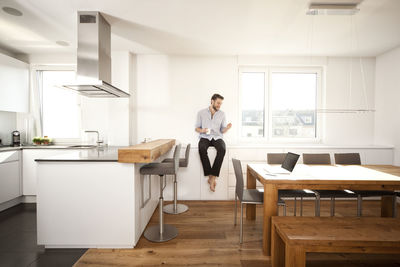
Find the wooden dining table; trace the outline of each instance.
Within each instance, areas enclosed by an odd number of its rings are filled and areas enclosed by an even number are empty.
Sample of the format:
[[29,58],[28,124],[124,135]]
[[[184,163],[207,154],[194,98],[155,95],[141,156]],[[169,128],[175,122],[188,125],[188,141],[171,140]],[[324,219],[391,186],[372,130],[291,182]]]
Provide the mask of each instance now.
[[[263,222],[263,251],[265,255],[271,255],[271,217],[279,215],[277,205],[279,189],[342,190],[400,190],[400,167],[388,165],[310,165],[298,164],[291,174],[282,174],[272,175],[268,173],[266,169],[271,168],[273,165],[261,163],[247,165],[247,189],[255,189],[257,179],[264,187]],[[392,197],[382,197],[381,202],[381,217],[391,217],[393,210],[393,202]],[[246,211],[246,219],[251,220],[255,220],[256,216],[255,204],[247,204]]]

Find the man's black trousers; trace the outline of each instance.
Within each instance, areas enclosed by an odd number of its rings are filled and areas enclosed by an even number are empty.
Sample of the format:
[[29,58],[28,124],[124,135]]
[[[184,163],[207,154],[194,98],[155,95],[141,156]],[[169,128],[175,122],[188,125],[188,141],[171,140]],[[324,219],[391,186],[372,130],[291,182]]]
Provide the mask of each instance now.
[[[211,175],[219,177],[221,167],[226,150],[226,146],[224,141],[222,139],[214,140],[216,139],[211,139],[211,141],[205,138],[201,138],[198,145],[200,157],[202,164],[205,177]],[[217,154],[214,162],[212,168],[211,166],[207,151],[210,146],[212,146],[216,148],[217,152]]]

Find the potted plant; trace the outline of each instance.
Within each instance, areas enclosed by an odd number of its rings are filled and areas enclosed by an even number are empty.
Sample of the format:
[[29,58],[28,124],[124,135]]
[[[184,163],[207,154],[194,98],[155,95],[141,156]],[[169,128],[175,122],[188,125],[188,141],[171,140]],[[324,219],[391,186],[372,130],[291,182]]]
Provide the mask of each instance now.
[[42,138],[38,137],[34,137],[32,141],[33,141],[34,144],[39,145],[42,143]]
[[44,136],[44,138],[42,138],[42,143],[45,145],[49,145],[51,143],[51,139],[49,138],[47,137],[49,136]]

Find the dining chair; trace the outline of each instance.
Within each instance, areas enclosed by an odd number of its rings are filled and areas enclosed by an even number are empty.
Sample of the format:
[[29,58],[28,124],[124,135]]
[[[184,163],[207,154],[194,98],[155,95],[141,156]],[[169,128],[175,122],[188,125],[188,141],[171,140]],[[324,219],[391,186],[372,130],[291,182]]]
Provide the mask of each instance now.
[[[263,204],[264,196],[263,192],[256,189],[244,189],[244,185],[242,168],[240,160],[232,159],[236,179],[235,198],[235,208],[234,225],[236,225],[237,217],[237,201],[239,198],[241,208],[240,213],[240,236],[239,241],[241,245],[243,242],[243,205],[246,204],[259,204],[259,205]],[[277,205],[279,210],[279,206],[283,206],[284,210],[284,216],[286,213],[286,206],[284,201],[278,197],[278,201]]]
[[396,218],[397,218],[397,200],[398,196],[400,199],[400,191],[394,191],[395,197],[396,195],[393,205],[393,217]]
[[267,163],[270,164],[282,164],[284,161],[287,154],[285,153],[267,153]]
[[321,165],[319,164],[326,165],[331,165],[330,153],[316,153],[318,154],[310,153],[303,153],[303,163],[306,164]]
[[360,153],[334,153],[335,163],[335,164],[350,165],[361,165]]
[[[303,198],[306,197],[311,197],[315,198],[316,201],[315,206],[315,214],[319,214],[319,204],[314,191],[310,190],[304,190],[286,189],[284,190],[279,190],[278,193],[280,197],[285,198],[293,198],[294,200],[294,214],[292,215],[296,216],[297,214],[297,198],[300,198],[300,216],[303,216]],[[288,153],[267,153],[267,163],[270,164],[282,164],[284,161],[287,154]]]
[[[335,216],[335,198],[356,198],[357,194],[350,190],[314,190],[315,193],[318,200],[322,198],[330,198],[330,216]],[[303,153],[303,163],[313,165],[331,165],[331,159],[329,153]],[[357,205],[357,215],[359,212],[359,205]]]
[[[354,190],[354,192],[357,196],[357,216],[360,217],[362,216],[362,204],[363,198],[368,197],[381,197],[388,196],[393,197],[393,199],[394,203],[396,203],[396,193],[392,191],[388,190]],[[360,154],[358,153],[335,153],[334,156],[335,160],[335,164],[348,165],[361,165],[361,161]],[[394,204],[393,207],[393,217],[395,217],[397,212],[396,209],[396,205]]]

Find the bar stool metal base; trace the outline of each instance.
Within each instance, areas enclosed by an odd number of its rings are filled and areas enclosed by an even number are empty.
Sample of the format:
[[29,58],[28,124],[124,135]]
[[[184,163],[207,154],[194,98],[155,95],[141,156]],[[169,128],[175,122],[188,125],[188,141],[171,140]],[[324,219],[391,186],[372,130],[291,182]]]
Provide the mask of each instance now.
[[172,226],[173,225],[164,224],[163,229],[164,227],[164,230],[162,234],[160,233],[160,229],[159,225],[156,225],[148,227],[144,233],[144,237],[148,240],[152,242],[165,242],[173,239],[178,236],[178,231],[176,227]]
[[180,214],[185,212],[189,209],[187,205],[181,204],[177,204],[177,206],[175,210],[174,208],[174,204],[168,204],[163,207],[163,212],[170,214]]

